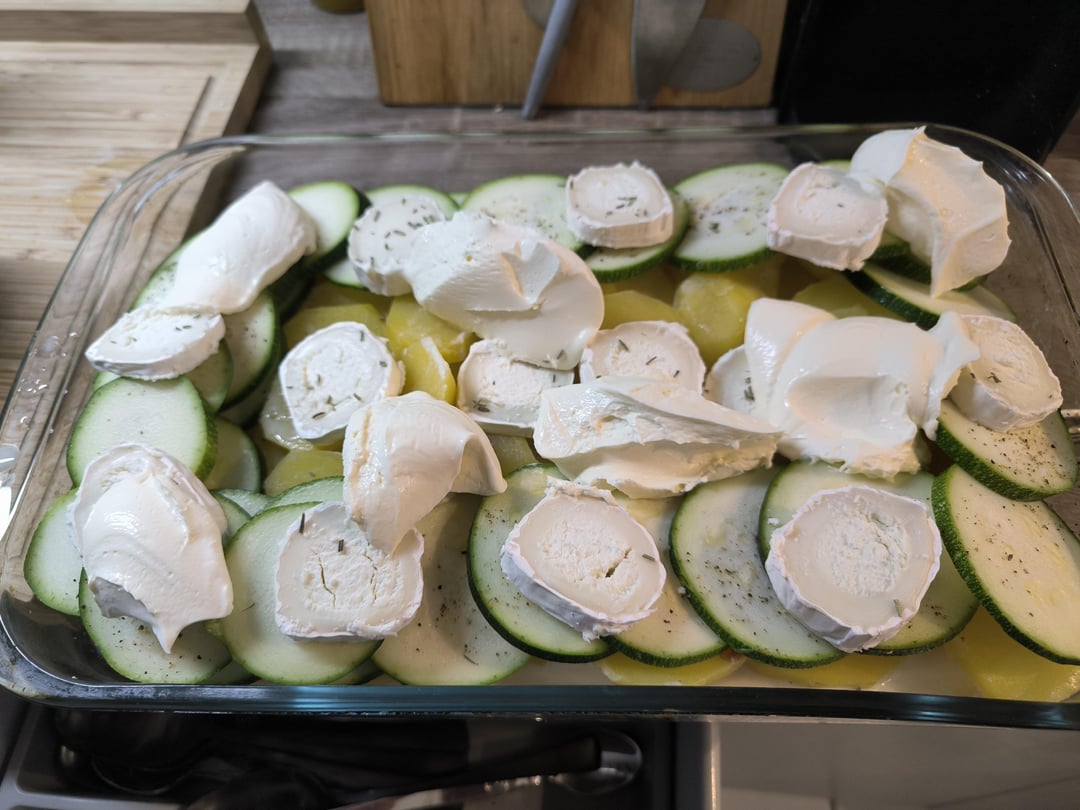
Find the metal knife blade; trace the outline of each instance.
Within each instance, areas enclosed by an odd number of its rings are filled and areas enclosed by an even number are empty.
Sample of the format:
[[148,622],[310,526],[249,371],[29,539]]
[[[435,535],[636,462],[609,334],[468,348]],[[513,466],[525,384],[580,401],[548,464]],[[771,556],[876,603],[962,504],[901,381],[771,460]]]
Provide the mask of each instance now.
[[701,15],[706,0],[634,0],[633,9],[631,55],[635,96],[641,109],[647,109],[661,88],[665,85],[671,71],[687,43]]

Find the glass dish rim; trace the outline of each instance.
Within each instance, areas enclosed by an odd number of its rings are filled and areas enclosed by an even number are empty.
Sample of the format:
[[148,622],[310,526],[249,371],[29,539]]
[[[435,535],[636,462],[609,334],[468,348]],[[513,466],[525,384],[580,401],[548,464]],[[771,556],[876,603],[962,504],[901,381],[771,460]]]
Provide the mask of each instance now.
[[[114,684],[72,684],[43,670],[24,657],[5,625],[0,633],[0,649],[13,671],[0,673],[0,684],[29,698],[70,705],[117,708],[263,712],[342,712],[384,716],[435,715],[543,715],[578,714],[682,717],[741,715],[876,720],[904,720],[1043,728],[1080,728],[1080,704],[1026,701],[830,688],[713,686],[518,686],[472,687],[243,685],[237,686]],[[218,137],[181,146],[150,160],[121,183],[94,214],[60,280],[62,284],[91,233],[100,229],[109,208],[170,161],[216,149],[287,148],[292,145],[481,141],[486,140],[569,142],[587,139],[766,139],[782,137],[867,134],[884,129],[923,125],[916,123],[779,125],[635,128],[631,127],[579,129],[325,133],[247,134]],[[1044,168],[1010,146],[961,128],[929,124],[927,128],[974,137],[1008,153],[1057,193],[1080,225],[1080,215],[1056,179]],[[536,709],[537,699],[557,705],[555,709]],[[31,354],[28,349],[15,380],[20,379]],[[8,418],[9,398],[0,414],[0,424]],[[154,194],[154,185],[142,192],[141,201]],[[36,330],[30,349],[40,337]],[[45,312],[53,306],[55,290]]]

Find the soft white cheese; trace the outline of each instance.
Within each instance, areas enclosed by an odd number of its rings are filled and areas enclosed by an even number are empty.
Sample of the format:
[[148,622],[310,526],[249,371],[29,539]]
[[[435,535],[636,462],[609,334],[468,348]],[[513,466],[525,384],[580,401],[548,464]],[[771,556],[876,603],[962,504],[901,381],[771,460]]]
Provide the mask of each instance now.
[[748,415],[753,415],[755,397],[752,386],[749,364],[743,344],[739,345],[720,356],[710,369],[705,378],[702,393],[708,399],[726,407]]
[[895,635],[915,614],[939,568],[942,546],[939,531],[924,502],[869,487],[856,485],[816,493],[798,510],[790,521],[772,533],[765,568],[774,589],[784,607],[813,632],[847,653],[871,648]]
[[1049,366],[1042,351],[1019,325],[997,317],[963,315],[961,319],[970,337],[979,348],[980,356],[962,369],[949,397],[970,419],[992,430],[1006,431],[1036,425],[1062,406],[1063,396],[1060,382]]
[[183,306],[203,308],[225,314],[239,312],[249,307],[261,291],[278,278],[299,259],[316,248],[317,230],[309,215],[284,191],[269,181],[259,184],[228,206],[209,227],[192,238],[179,255],[171,286],[158,302],[158,306]]
[[684,492],[705,481],[717,480],[770,464],[779,433],[773,426],[720,405],[673,382],[625,377],[609,377],[549,390],[543,394],[533,442],[539,455],[553,462],[563,474],[581,484],[613,487],[633,497],[663,497]]
[[[745,346],[760,345],[761,355],[770,357],[768,368],[774,370],[773,386],[758,381],[751,363],[751,383],[755,396],[755,413],[784,432],[779,441],[780,452],[789,458],[808,458],[840,464],[844,470],[885,478],[920,469],[919,429],[933,435],[942,398],[947,395],[962,366],[978,356],[978,349],[965,337],[955,314],[947,313],[932,330],[925,331],[912,324],[879,317],[825,318],[790,341],[791,331],[783,324],[747,335]],[[785,312],[785,307],[767,307],[777,318]],[[774,342],[772,355],[767,347],[772,334]],[[767,400],[758,396],[759,391],[767,391]]]
[[419,391],[371,402],[353,413],[346,428],[343,445],[344,497],[346,508],[373,545],[388,554],[393,553],[406,534],[450,492],[466,492],[484,495],[502,492],[506,487],[498,459],[486,434],[473,420],[452,405]]
[[363,405],[382,398],[399,394],[404,383],[404,373],[389,349],[385,340],[375,335],[363,323],[344,321],[331,324],[307,336],[287,353],[278,368],[279,381],[289,415],[298,437],[314,441],[340,436],[353,412]]
[[886,229],[908,243],[913,254],[931,266],[930,292],[934,297],[993,271],[1004,261],[1010,244],[1005,194],[1002,186],[987,175],[980,162],[969,157],[960,149],[929,138],[921,127],[907,130],[891,130],[872,136],[862,143],[851,158],[850,172],[870,177],[884,184],[889,211]]
[[86,350],[85,357],[96,369],[136,379],[157,380],[173,378],[190,372],[215,353],[225,333],[225,321],[219,313],[194,308],[143,306],[126,313]]
[[375,640],[393,636],[412,619],[420,605],[423,592],[422,557],[424,540],[416,530],[407,531],[392,555],[375,546],[351,518],[342,503],[327,502],[306,511],[303,516],[290,526],[283,541],[275,569],[275,620],[280,630],[288,636],[300,638]]
[[882,187],[868,180],[849,174],[838,167],[814,163],[803,163],[790,172],[771,201],[766,216],[768,246],[776,251],[837,270],[859,270],[878,247],[888,216],[888,208]]
[[508,579],[528,598],[556,618],[581,632],[586,640],[618,633],[650,614],[663,589],[667,573],[652,535],[606,492],[553,479],[544,498],[515,525],[503,547],[499,561]]
[[574,371],[563,371],[537,366],[517,360],[510,356],[504,344],[495,340],[480,340],[471,345],[467,356],[460,366],[457,378],[457,406],[472,418],[488,432],[494,434],[532,436],[538,412],[541,394],[549,388],[572,384],[574,380]]
[[425,225],[446,219],[445,214],[433,199],[424,195],[403,194],[399,197],[379,200],[368,207],[353,225],[348,238],[348,254],[358,278],[371,291],[383,296],[396,296],[408,294],[411,288],[404,274],[404,258],[411,249],[416,232]]
[[603,376],[628,376],[673,381],[695,392],[701,392],[706,369],[698,347],[690,337],[688,329],[682,324],[664,321],[634,321],[620,324],[610,329],[598,331],[585,350],[579,368],[580,381],[587,382]]
[[90,461],[69,512],[73,543],[81,556],[91,590],[103,614],[108,617],[127,615],[145,622],[154,633],[167,654],[181,631],[193,622],[224,617],[232,611],[232,586],[223,555],[222,537],[227,527],[225,514],[203,484],[188,468],[166,453],[144,444],[119,444]]
[[586,168],[569,178],[566,188],[566,219],[570,231],[588,244],[617,249],[643,247],[659,244],[671,238],[674,228],[674,206],[669,193],[653,170],[636,162],[629,164]]
[[603,293],[590,268],[576,253],[529,228],[506,224],[474,212],[459,212],[450,220],[425,226],[418,231],[404,268],[417,302],[434,314],[481,337],[503,341],[512,357],[532,364],[566,370],[576,367],[585,346],[599,328],[603,318]]

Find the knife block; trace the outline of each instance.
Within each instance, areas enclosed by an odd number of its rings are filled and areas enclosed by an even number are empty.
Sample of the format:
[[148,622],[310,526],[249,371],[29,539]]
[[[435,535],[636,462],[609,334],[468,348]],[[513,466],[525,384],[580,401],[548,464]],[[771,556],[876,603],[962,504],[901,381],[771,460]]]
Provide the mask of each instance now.
[[[473,105],[522,104],[544,29],[530,18],[522,0],[367,0],[366,5],[380,97],[386,105],[450,104]],[[543,101],[545,106],[636,106],[631,50],[633,0],[580,0]],[[742,25],[758,39],[761,59],[746,80],[722,90],[693,90],[664,86],[653,101],[653,106],[680,107],[763,107],[770,106],[788,0],[708,0],[701,17],[727,20]]]

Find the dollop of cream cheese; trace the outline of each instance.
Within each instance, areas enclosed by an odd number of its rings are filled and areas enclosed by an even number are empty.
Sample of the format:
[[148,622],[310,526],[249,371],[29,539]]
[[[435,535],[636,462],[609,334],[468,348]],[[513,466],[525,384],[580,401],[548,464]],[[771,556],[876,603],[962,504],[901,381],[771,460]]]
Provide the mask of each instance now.
[[379,200],[368,207],[355,222],[348,237],[348,254],[358,278],[368,289],[379,295],[396,296],[408,294],[411,288],[404,271],[404,261],[410,250],[417,231],[425,225],[445,220],[446,216],[437,203],[428,196],[404,193],[400,196]]
[[554,463],[564,475],[580,484],[611,487],[633,497],[663,497],[684,492],[705,481],[717,480],[760,467],[770,466],[780,432],[771,425],[708,400],[674,382],[626,377],[607,377],[549,390],[542,395],[540,413],[534,434],[536,452]]
[[383,339],[375,335],[363,323],[344,321],[327,326],[307,336],[287,353],[278,368],[280,387],[297,436],[312,441],[324,441],[331,437],[340,437],[353,412],[367,403],[400,393],[404,382],[404,373]]
[[142,380],[157,380],[174,378],[192,371],[216,352],[225,333],[225,321],[219,313],[195,308],[143,306],[124,314],[86,350],[85,357],[96,369]]
[[544,498],[515,525],[501,551],[500,564],[508,579],[528,598],[556,618],[581,632],[586,640],[618,633],[650,614],[663,589],[667,573],[652,535],[605,491],[552,479]]
[[1063,396],[1060,381],[1050,367],[1042,351],[1019,325],[998,317],[962,315],[961,319],[970,337],[979,348],[981,355],[962,369],[949,397],[967,417],[991,430],[1006,431],[1031,426],[1039,423],[1062,406]]
[[540,367],[514,359],[499,340],[480,340],[471,345],[467,356],[460,366],[457,378],[457,406],[491,434],[531,436],[538,416],[541,393],[549,388],[572,384],[574,380],[574,372]]
[[859,270],[874,252],[880,242],[888,216],[888,207],[883,190],[879,185],[834,166],[804,162],[790,172],[771,201],[766,216],[768,246],[776,251],[836,270]]
[[790,521],[772,533],[765,569],[777,595],[784,607],[810,630],[846,653],[869,649],[894,636],[914,616],[939,569],[942,543],[938,529],[925,503],[871,487],[854,485],[816,493],[795,514]]
[[282,543],[275,571],[275,621],[285,635],[297,638],[376,640],[392,636],[411,621],[420,605],[423,593],[422,555],[424,546],[423,537],[415,530],[407,531],[392,554],[374,545],[341,503],[327,502],[308,510],[290,526]]
[[631,321],[597,332],[586,348],[579,367],[579,375],[582,383],[606,376],[628,376],[673,381],[693,391],[701,392],[706,369],[698,347],[690,337],[688,329],[682,324],[664,321]]
[[479,213],[463,211],[446,221],[428,225],[418,231],[403,271],[417,301],[432,313],[483,338],[500,340],[513,358],[537,365],[564,370],[576,368],[585,346],[600,327],[603,317],[603,293],[590,268],[577,254],[530,228],[503,223]]
[[670,195],[659,178],[653,170],[635,161],[629,165],[620,163],[611,166],[587,167],[569,178],[566,187],[566,216],[569,230],[588,244],[616,249],[646,247],[662,243],[672,236],[674,229],[674,206]]
[[485,495],[503,492],[506,486],[497,457],[486,434],[472,419],[454,406],[419,391],[375,401],[355,411],[347,424],[343,441],[344,501],[348,511],[373,546],[391,555],[408,532],[450,492],[464,492]]
[[317,229],[308,213],[285,192],[271,182],[264,181],[230,204],[209,227],[195,236],[180,253],[171,285],[158,302],[158,306],[179,306],[203,308],[225,314],[239,312],[248,308],[259,294],[303,256],[316,249]]
[[227,526],[224,512],[199,479],[188,468],[169,455],[147,444],[119,444],[90,461],[69,512],[72,540],[82,559],[89,586],[103,614],[108,617],[129,616],[147,623],[167,654],[182,630],[194,622],[224,617],[232,611],[233,589],[224,558],[222,538]]
[[1005,260],[1010,244],[1004,188],[986,173],[981,163],[969,157],[959,148],[947,145],[927,136],[923,127],[913,129],[889,130],[867,138],[852,156],[850,170],[853,175],[864,175],[883,184],[889,212],[886,230],[907,241],[913,254],[929,264],[931,269],[930,293],[934,296],[959,287],[994,270]]

